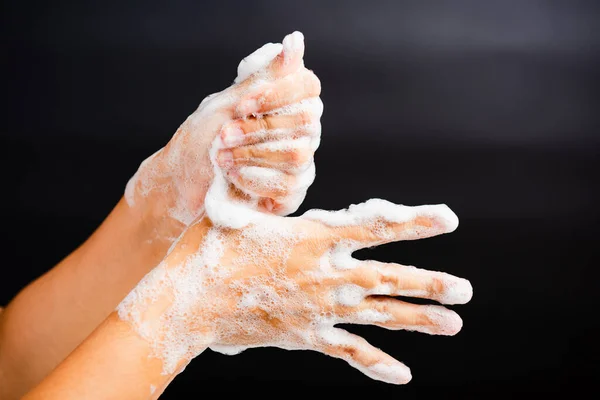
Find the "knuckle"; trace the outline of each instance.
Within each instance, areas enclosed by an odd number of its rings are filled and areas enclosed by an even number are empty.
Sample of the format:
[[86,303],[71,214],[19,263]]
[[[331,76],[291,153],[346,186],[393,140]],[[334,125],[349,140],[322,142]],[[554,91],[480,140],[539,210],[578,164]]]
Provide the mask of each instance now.
[[305,149],[297,149],[287,153],[287,161],[294,166],[298,167],[304,165],[310,161],[312,154],[311,152]]
[[238,148],[233,148],[232,151],[233,161],[235,162],[240,159],[245,159],[249,157],[249,149],[245,147],[236,147]]
[[259,117],[255,119],[256,127],[256,131],[273,129],[271,127],[270,117]]
[[382,299],[377,298],[377,299],[374,300],[375,304],[375,309],[380,312],[383,313],[388,313],[390,308],[388,302]]
[[305,111],[300,112],[297,117],[297,121],[298,125],[308,125],[312,123],[314,119],[314,115],[310,112],[305,110]]
[[257,160],[264,159],[265,157],[265,152],[262,150],[252,146],[247,149],[247,156],[246,158],[250,160]]
[[430,295],[442,294],[445,290],[445,284],[443,280],[439,278],[435,277],[430,280],[427,286],[427,290]]
[[363,277],[362,282],[370,288],[375,287],[380,285],[384,279],[384,276],[378,271],[369,267],[364,268],[366,269],[361,270],[357,270],[357,274]]
[[315,75],[313,71],[309,70],[307,70],[306,81],[306,85],[310,92],[311,93],[315,95],[319,95],[321,91],[321,83],[317,76]]
[[415,319],[414,324],[420,326],[434,326],[436,325],[427,314],[427,313],[423,312],[419,312],[415,315]]
[[390,285],[394,287],[398,287],[400,284],[400,279],[398,275],[396,274],[387,274],[379,273],[380,276],[378,284],[383,285]]
[[356,358],[358,351],[355,347],[351,346],[342,346],[341,349],[342,353],[346,356],[353,359]]

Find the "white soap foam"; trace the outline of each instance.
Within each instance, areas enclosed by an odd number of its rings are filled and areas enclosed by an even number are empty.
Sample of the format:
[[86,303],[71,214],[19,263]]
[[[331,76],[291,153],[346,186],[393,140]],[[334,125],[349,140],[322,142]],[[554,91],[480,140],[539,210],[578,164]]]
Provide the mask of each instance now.
[[286,152],[302,150],[308,150],[310,147],[311,138],[304,136],[299,138],[293,139],[284,139],[272,142],[267,142],[256,144],[255,148],[260,150],[274,152]]
[[331,257],[331,252],[332,251],[328,250],[320,257],[319,261],[320,271],[324,273],[328,273],[332,270]]
[[296,115],[305,112],[310,114],[316,118],[314,119],[318,119],[322,116],[324,107],[322,100],[318,97],[312,97],[304,99],[299,102],[293,104],[287,105],[281,107],[270,111],[267,115]]
[[337,269],[344,270],[354,269],[360,264],[359,260],[353,258],[351,255],[354,251],[360,248],[360,244],[358,242],[350,240],[340,240],[335,246],[331,254],[331,262],[333,266]]
[[461,330],[463,323],[459,315],[453,311],[440,306],[428,305],[430,306],[425,306],[425,314],[432,323],[432,326],[423,326],[420,331],[426,331],[426,333],[432,334],[453,335],[457,333]]
[[411,206],[398,205],[385,200],[374,198],[363,203],[350,205],[348,209],[338,210],[340,211],[310,210],[305,213],[304,217],[310,219],[320,221],[330,226],[366,225],[376,219],[380,219],[387,222],[398,223],[408,222],[418,216],[431,217],[435,218],[444,224],[448,232],[455,230],[458,225],[458,217],[445,205],[431,205]]
[[241,137],[232,137],[234,138],[227,137],[223,139],[223,148],[234,148],[241,145],[259,143],[269,141],[275,141],[289,138],[294,136],[298,130],[290,128],[277,128],[275,129],[263,129],[246,133]]
[[322,326],[318,331],[318,339],[322,342],[328,345],[335,346],[354,346],[356,342],[352,335],[348,332],[344,330],[329,326]]
[[388,383],[399,384],[407,384],[412,378],[410,369],[401,363],[389,365],[384,363],[378,363],[366,369],[368,371],[363,371],[366,375],[374,379],[381,380]]
[[441,303],[450,305],[457,304],[463,304],[468,303],[471,299],[473,295],[473,289],[471,284],[468,280],[448,275],[448,279],[446,281],[446,289],[443,294],[439,299]]
[[365,323],[382,323],[390,321],[393,319],[392,314],[383,312],[373,309],[365,309],[356,313],[355,316],[357,320],[364,324]]
[[367,292],[363,287],[353,284],[346,284],[337,288],[335,292],[336,303],[346,306],[356,306],[360,304],[364,299],[367,293]]
[[245,80],[253,74],[264,68],[282,51],[283,47],[281,43],[267,43],[242,60],[239,64],[237,70],[237,76],[234,81],[235,83],[239,83]]
[[[391,359],[389,363],[381,362],[366,366],[358,362],[343,353],[337,357],[342,358],[352,366],[357,369],[370,378],[390,383],[399,384],[404,384],[411,380],[411,376],[410,369],[401,363]],[[344,330],[331,327],[324,327],[319,330],[319,339],[328,345],[340,347],[354,348],[362,352],[368,351],[364,347],[364,342],[360,341],[350,333]]]
[[263,192],[266,191],[277,192],[284,191],[287,186],[287,176],[284,172],[270,168],[251,166],[240,167],[239,172],[240,176],[244,179],[247,184],[246,186],[249,193]]

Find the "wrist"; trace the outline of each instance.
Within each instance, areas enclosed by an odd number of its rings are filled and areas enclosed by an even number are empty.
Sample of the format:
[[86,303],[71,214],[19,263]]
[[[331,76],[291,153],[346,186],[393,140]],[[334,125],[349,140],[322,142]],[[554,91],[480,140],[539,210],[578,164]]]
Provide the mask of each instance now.
[[[194,154],[194,160],[185,160],[191,155],[181,154],[181,150],[173,149],[169,144],[165,148],[151,156],[142,163],[137,171],[127,184],[124,197],[126,204],[139,227],[139,231],[146,240],[167,242],[170,246],[193,220],[197,218],[204,210],[204,200],[212,178],[212,167],[208,158],[208,154]],[[177,159],[176,164],[182,165],[173,165],[173,159]],[[188,164],[190,168],[182,168]]]
[[177,372],[180,365],[184,365],[201,353],[213,343],[214,335],[211,312],[204,310],[196,297],[189,298],[190,282],[186,275],[187,261],[197,248],[196,240],[202,232],[197,232],[193,240],[187,235],[179,244],[159,265],[146,275],[119,305],[116,310],[120,319],[128,323],[135,332],[148,343],[151,349],[151,356],[162,361],[164,374],[172,374]]

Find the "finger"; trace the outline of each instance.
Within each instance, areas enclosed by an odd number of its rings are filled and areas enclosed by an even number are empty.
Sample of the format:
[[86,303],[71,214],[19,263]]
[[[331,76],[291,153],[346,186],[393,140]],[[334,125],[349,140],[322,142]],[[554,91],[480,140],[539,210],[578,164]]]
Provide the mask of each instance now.
[[445,204],[416,206],[414,207],[399,205],[380,199],[371,199],[364,203],[352,205],[347,209],[338,211],[310,210],[304,214],[303,218],[319,221],[333,228],[337,235],[334,239],[339,242],[339,236],[358,243],[358,248],[365,247],[402,240],[412,240],[430,237],[454,231],[458,225],[458,218]]
[[372,379],[395,384],[406,384],[411,380],[412,376],[409,368],[384,352],[370,344],[362,338],[339,328],[328,327],[323,328],[319,332],[319,344],[316,350],[332,357],[339,358],[346,361],[353,367],[357,369]]
[[300,172],[308,167],[313,158],[313,152],[311,146],[311,138],[307,137],[294,140],[282,140],[274,142],[269,142],[220,150],[217,156],[217,162],[219,166],[226,169],[235,166],[256,166],[270,168],[274,168],[285,171],[289,171]]
[[270,76],[277,78],[287,75],[294,72],[303,65],[303,59],[305,47],[303,33],[296,31],[285,36],[282,42],[282,50],[271,62],[267,67],[267,70]]
[[315,166],[313,161],[307,169],[297,174],[293,175],[273,169],[258,167],[248,167],[234,168],[226,172],[227,177],[239,190],[248,195],[258,197],[258,205],[261,210],[265,210],[277,215],[285,215],[295,211],[303,201],[307,190],[313,182],[315,177]]
[[316,75],[307,69],[303,69],[293,75],[289,75],[279,80],[258,85],[258,88],[245,95],[237,107],[235,114],[237,118],[247,117],[253,115],[271,112],[299,102],[304,99],[318,97],[321,91],[321,87],[320,82]]
[[472,298],[473,290],[469,281],[443,272],[432,271],[391,263],[384,263],[373,261],[359,261],[357,267],[343,272],[351,282],[366,289],[369,295],[388,295],[421,298],[435,300],[443,304],[465,304]]
[[250,195],[261,197],[267,197],[273,199],[281,199],[286,197],[295,183],[295,178],[294,176],[272,168],[252,167],[241,167],[232,169],[226,172],[227,177],[242,191]]
[[236,85],[232,86],[232,90],[239,95],[251,90],[266,81],[273,81],[295,72],[303,66],[304,44],[304,38],[301,32],[294,32],[285,37],[282,44],[276,43],[269,43],[264,45],[242,60],[238,66],[238,74],[235,80]]
[[278,55],[282,53],[283,45],[279,43],[267,43],[240,61],[237,70],[238,73],[234,83],[238,84],[245,81],[254,74],[264,69],[273,62],[273,61]]
[[347,323],[377,325],[392,330],[402,330],[415,331],[435,335],[441,335],[452,336],[459,332],[462,327],[462,320],[457,313],[442,306],[430,305],[416,305],[385,296],[371,296],[362,301],[358,306],[354,307],[341,306],[336,312],[342,323]]
[[283,138],[296,138],[302,136],[310,136],[315,137],[320,135],[321,128],[319,120],[323,111],[323,106],[322,101],[317,97],[302,100],[297,104],[289,106],[287,110],[282,109],[276,114],[267,114],[254,118],[244,118],[235,120],[225,125],[222,129],[220,135],[224,146],[228,147],[232,147],[276,140]]

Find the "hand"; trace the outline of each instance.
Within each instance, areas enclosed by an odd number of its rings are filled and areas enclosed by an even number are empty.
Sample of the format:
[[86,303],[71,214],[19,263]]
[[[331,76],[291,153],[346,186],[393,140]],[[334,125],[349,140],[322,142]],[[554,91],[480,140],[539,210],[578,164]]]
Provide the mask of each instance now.
[[198,109],[186,119],[166,146],[144,161],[128,184],[125,196],[129,205],[142,213],[147,220],[173,222],[181,230],[202,214],[206,192],[212,182],[215,162],[230,182],[232,194],[238,197],[254,198],[258,209],[282,215],[295,211],[302,201],[308,187],[314,179],[313,153],[319,145],[322,108],[319,79],[303,65],[304,44],[302,33],[296,32],[284,38],[283,44],[268,44],[244,59],[238,68],[238,77],[232,86],[203,100]]
[[445,205],[409,207],[376,199],[336,212],[312,210],[300,217],[286,218],[266,214],[254,223],[240,229],[220,228],[205,217],[191,225],[174,246],[162,263],[143,279],[118,308],[120,318],[130,322],[141,336],[150,342],[155,356],[163,361],[164,373],[172,373],[208,347],[231,355],[250,347],[272,346],[288,349],[310,349],[343,359],[373,379],[399,384],[408,382],[412,377],[406,366],[359,337],[333,326],[340,323],[373,324],[389,329],[406,329],[431,334],[454,335],[462,328],[462,321],[456,313],[441,306],[411,304],[388,296],[406,296],[430,299],[446,304],[461,304],[470,301],[472,290],[469,281],[440,272],[433,272],[402,265],[352,259],[351,253],[358,249],[395,241],[419,239],[453,231],[459,223],[455,214]]

